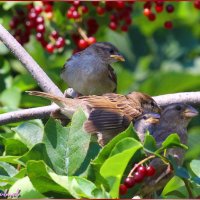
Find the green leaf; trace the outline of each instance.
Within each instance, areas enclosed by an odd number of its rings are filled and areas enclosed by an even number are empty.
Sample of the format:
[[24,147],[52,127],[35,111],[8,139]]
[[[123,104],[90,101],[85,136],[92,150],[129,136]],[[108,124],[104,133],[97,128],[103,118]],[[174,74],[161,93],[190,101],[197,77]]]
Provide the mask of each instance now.
[[184,149],[188,149],[188,147],[180,142],[180,138],[179,138],[178,134],[174,133],[175,134],[170,134],[165,140],[162,144],[161,148],[160,148],[155,152],[159,152],[164,150],[165,149],[175,147],[180,147]]
[[5,106],[7,106],[13,109],[15,109],[19,107],[20,102],[21,98],[21,94],[20,90],[16,87],[13,87],[9,88],[5,90],[1,93],[0,99],[1,103]]
[[52,163],[54,169],[56,173],[61,174],[67,174],[68,170],[69,160],[68,162],[67,154],[69,150],[68,143],[67,145],[69,134],[69,128],[67,127],[63,127],[59,122],[54,120],[50,118],[46,124],[45,127],[45,132],[44,136],[43,141],[46,147],[47,151],[47,153]]
[[[137,151],[142,148],[142,147],[141,143],[136,140],[132,138],[124,138],[115,145],[121,148],[120,149],[121,151],[117,154],[108,158],[103,164],[100,170],[100,175],[101,173],[102,177],[106,179],[110,187],[110,194],[112,198],[118,198],[119,188],[120,182],[124,172],[130,160]],[[126,144],[128,143],[129,148],[126,147]]]
[[0,161],[14,164],[21,164],[21,162],[17,160],[21,157],[19,156],[0,156]]
[[83,111],[82,110],[78,110],[73,116],[70,128],[70,132],[69,132],[67,144],[68,146],[66,157],[66,161],[68,158],[68,164],[69,162],[68,169],[68,175],[71,175],[75,173],[79,168],[83,162],[87,154],[90,142],[91,135],[84,131],[83,126],[84,121],[85,123],[86,117]]
[[153,136],[148,133],[145,135],[144,144],[145,145],[143,145],[145,150],[149,152],[153,152],[157,150],[156,142]]
[[41,161],[29,161],[27,164],[27,172],[30,179],[34,187],[41,193],[48,197],[59,198],[73,198],[71,197],[80,198],[94,198],[93,193],[94,190],[96,190],[96,186],[91,182],[85,179],[84,178],[71,176],[72,177],[58,175],[54,173]]
[[174,195],[170,198],[175,198],[179,197],[183,198],[186,197],[187,191],[185,189],[185,185],[182,179],[176,176],[174,177],[169,181],[165,187],[162,192],[162,196],[167,197],[169,196],[167,195]]
[[5,141],[4,142],[6,155],[10,155],[15,156],[22,155],[28,151],[28,149],[20,140],[16,139],[5,139]]
[[17,76],[16,76],[13,81],[13,85],[20,89],[22,91],[30,90],[31,89],[35,87],[36,87],[36,82],[30,74],[21,74]]
[[27,164],[27,173],[29,178],[35,189],[44,195],[48,197],[61,198],[70,198],[72,197],[69,192],[68,190],[67,190],[62,186],[58,183],[50,176],[48,167],[47,167],[43,161],[29,161]]
[[190,167],[191,169],[196,175],[200,177],[200,160],[192,160],[190,163]]
[[30,180],[29,177],[25,176],[27,177],[22,178],[15,182],[9,190],[10,195],[11,194],[15,194],[17,195],[13,195],[16,197],[18,195],[15,193],[19,193],[20,194],[20,198],[27,199],[31,199],[29,198],[34,199],[45,198],[45,196],[43,195],[35,189]]
[[40,120],[36,120],[38,121],[33,121],[25,122],[21,124],[15,128],[11,129],[16,132],[20,139],[29,149],[33,147],[35,144],[40,143],[42,142],[43,134],[44,130],[43,125]]
[[41,160],[45,161],[45,163],[51,167],[52,167],[52,164],[48,155],[47,152],[45,145],[46,144],[40,143],[37,144],[25,154],[19,158],[19,162],[20,160],[21,162],[26,163],[30,160]]
[[133,138],[134,138],[139,141],[139,138],[133,128],[133,124],[131,123],[127,129],[115,137],[106,145],[104,147],[100,152],[96,159],[92,162],[95,163],[103,163],[110,155],[110,153],[116,144],[121,140],[128,137]]

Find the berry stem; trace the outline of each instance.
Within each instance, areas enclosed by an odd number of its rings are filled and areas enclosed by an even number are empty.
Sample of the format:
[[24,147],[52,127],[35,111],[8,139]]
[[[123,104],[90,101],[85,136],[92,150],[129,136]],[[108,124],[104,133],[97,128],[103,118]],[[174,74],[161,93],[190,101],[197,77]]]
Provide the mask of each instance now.
[[136,170],[139,165],[141,165],[147,161],[151,159],[155,158],[155,155],[152,155],[142,160],[134,166],[128,175],[128,177],[131,177],[133,172]]
[[79,29],[77,29],[82,38],[86,41],[88,41],[88,38],[84,30],[80,27],[77,28]]

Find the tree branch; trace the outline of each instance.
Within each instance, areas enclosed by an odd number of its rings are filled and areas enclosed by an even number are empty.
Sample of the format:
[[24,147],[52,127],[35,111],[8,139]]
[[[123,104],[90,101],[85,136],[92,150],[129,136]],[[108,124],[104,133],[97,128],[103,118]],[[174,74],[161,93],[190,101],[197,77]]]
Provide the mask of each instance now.
[[0,40],[6,45],[8,49],[10,49],[13,54],[19,59],[24,66],[30,73],[37,82],[40,87],[41,87],[43,91],[58,95],[59,96],[63,96],[62,92],[60,90],[52,81],[47,75],[33,59],[27,52],[17,41],[0,23]]
[[54,104],[53,104],[49,106],[46,106],[34,108],[27,109],[21,110],[5,113],[0,115],[0,125],[4,125],[6,124],[18,122],[27,120],[36,119],[42,119],[46,117],[49,117],[51,112],[52,112],[58,109],[58,108],[59,107]]
[[[22,110],[11,112],[3,114],[0,115],[0,125],[16,122],[33,119],[41,119],[47,117],[49,117],[51,112],[55,111],[59,108],[55,105],[52,105],[48,106],[41,107],[35,108],[33,108]],[[199,104],[200,106],[200,92],[185,92],[183,93],[179,93],[162,95],[153,97],[157,103],[161,106],[165,106],[172,103],[182,103],[195,104]]]

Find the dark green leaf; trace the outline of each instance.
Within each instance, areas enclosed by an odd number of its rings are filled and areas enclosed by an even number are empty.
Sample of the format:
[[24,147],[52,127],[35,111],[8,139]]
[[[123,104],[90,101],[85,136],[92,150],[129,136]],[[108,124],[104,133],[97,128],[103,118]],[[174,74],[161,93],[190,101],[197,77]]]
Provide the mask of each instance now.
[[143,145],[145,150],[152,152],[156,151],[157,149],[156,142],[153,136],[148,133],[148,134],[145,135],[144,144],[145,145]]
[[14,131],[15,131],[20,138],[20,139],[29,149],[33,147],[35,144],[40,143],[42,142],[43,134],[44,130],[43,125],[40,120],[34,121],[25,122],[21,124],[17,127],[12,129]]
[[[110,194],[112,198],[118,198],[119,188],[120,182],[124,172],[129,162],[132,157],[138,150],[142,148],[142,147],[141,143],[136,140],[132,138],[124,138],[115,145],[118,146],[119,146],[121,150],[121,152],[110,157],[105,161],[100,169],[100,173],[102,176],[102,177],[106,179],[110,187]],[[126,147],[126,144],[129,143],[129,148]],[[132,146],[131,144],[132,142]]]

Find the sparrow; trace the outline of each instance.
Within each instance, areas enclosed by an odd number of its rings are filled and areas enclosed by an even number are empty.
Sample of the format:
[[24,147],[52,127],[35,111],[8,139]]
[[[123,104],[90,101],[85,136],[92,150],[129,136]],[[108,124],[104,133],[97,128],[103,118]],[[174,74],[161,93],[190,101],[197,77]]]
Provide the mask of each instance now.
[[86,132],[93,134],[97,134],[99,145],[103,146],[115,136],[126,129],[130,123],[135,121],[138,117],[145,113],[152,112],[159,113],[160,109],[154,100],[148,95],[143,93],[137,92],[133,92],[127,95],[122,95],[113,93],[109,93],[102,96],[90,95],[92,96],[82,96],[74,99],[61,97],[56,96],[52,94],[36,91],[27,91],[31,95],[40,96],[51,100],[59,106],[62,114],[66,116],[71,119],[73,114],[78,108],[82,108],[87,118],[86,122],[84,124],[84,128]]
[[155,128],[155,125],[159,123],[160,117],[161,116],[157,113],[146,113],[136,119],[134,124],[134,128],[138,136],[142,143],[143,142],[144,142],[145,135],[148,131],[151,135]]
[[67,83],[69,87],[73,88],[79,95],[103,95],[101,94],[116,92],[117,86],[117,78],[113,68],[109,65],[118,61],[125,61],[124,57],[120,54],[118,49],[115,46],[108,42],[96,42],[80,52],[78,52],[73,55],[68,59],[63,68],[61,74],[61,78]]
[[[171,104],[164,108],[161,114],[159,123],[151,126],[151,134],[155,139],[159,148],[161,146],[163,141],[172,133],[176,133],[179,135],[181,143],[187,144],[187,127],[192,118],[198,115],[198,111],[191,106],[183,103],[175,103]],[[170,168],[169,164],[167,164],[159,158],[155,158],[148,164],[153,166],[156,170],[155,175],[146,179],[140,192],[143,198],[147,198],[151,196],[154,192],[159,190],[163,188],[166,184],[173,176],[173,172]],[[175,147],[167,150],[165,156],[169,155],[173,157],[177,165],[181,165],[183,161],[185,150],[181,148]]]

